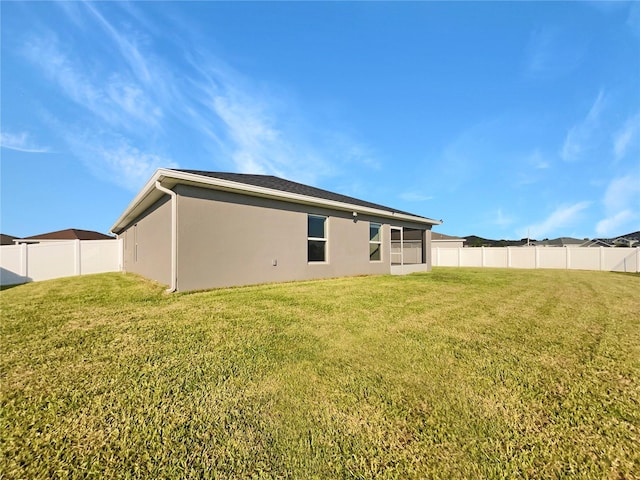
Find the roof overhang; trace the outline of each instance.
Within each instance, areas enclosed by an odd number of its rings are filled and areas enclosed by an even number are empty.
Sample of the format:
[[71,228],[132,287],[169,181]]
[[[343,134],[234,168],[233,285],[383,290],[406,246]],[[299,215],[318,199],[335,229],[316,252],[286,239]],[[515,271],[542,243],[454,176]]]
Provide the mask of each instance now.
[[112,233],[118,234],[134,221],[146,210],[166,194],[156,188],[156,182],[160,182],[165,188],[172,189],[178,184],[229,192],[257,197],[279,200],[291,203],[324,207],[341,211],[355,212],[359,214],[367,214],[400,221],[407,221],[431,226],[440,225],[442,221],[387,210],[372,208],[277,190],[263,187],[190,173],[166,169],[158,169],[132,201],[110,229]]

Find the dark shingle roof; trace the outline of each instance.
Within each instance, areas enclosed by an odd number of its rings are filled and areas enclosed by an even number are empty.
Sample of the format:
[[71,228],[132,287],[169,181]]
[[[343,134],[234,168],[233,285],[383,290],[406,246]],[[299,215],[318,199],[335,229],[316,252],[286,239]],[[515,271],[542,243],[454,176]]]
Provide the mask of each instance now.
[[95,231],[91,231],[76,229],[67,229],[58,231],[41,234],[23,238],[22,240],[77,240],[75,239],[84,240],[103,240],[112,239],[115,238]]
[[14,245],[13,239],[14,240],[19,238],[11,235],[4,234],[0,234],[0,245]]
[[269,175],[245,174],[206,171],[183,169],[174,169],[172,170],[182,172],[225,180],[289,193],[302,195],[359,206],[376,209],[423,218],[428,218],[411,213],[374,203],[365,201],[344,195]]

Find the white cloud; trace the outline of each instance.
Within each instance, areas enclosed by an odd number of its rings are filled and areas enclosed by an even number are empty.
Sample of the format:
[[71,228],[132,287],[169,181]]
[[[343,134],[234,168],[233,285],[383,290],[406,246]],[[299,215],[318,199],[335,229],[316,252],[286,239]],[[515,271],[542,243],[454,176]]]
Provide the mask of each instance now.
[[124,187],[134,191],[138,190],[151,176],[156,169],[161,168],[177,168],[178,164],[166,158],[153,154],[142,152],[136,148],[126,144],[121,144],[112,150],[100,149],[96,152],[103,161],[109,170],[114,181]]
[[0,147],[12,150],[29,153],[46,153],[51,151],[48,147],[42,147],[37,145],[29,138],[29,134],[25,132],[16,133],[0,132]]
[[24,54],[36,67],[42,70],[46,77],[60,88],[62,93],[88,114],[94,115],[116,127],[131,128],[139,128],[145,125],[155,128],[162,114],[161,110],[134,80],[120,73],[112,73],[106,76],[101,72],[93,72],[91,68],[64,50],[55,34],[50,33],[39,37],[32,37],[24,47]]
[[603,202],[605,213],[605,218],[599,221],[596,226],[596,233],[600,236],[611,236],[620,235],[628,232],[619,230],[632,230],[638,227],[637,223],[640,218],[640,174],[631,174],[617,178],[611,181],[604,195]]
[[[63,9],[75,26],[82,25],[77,36],[64,37],[51,31],[31,33],[21,52],[75,111],[66,124],[49,113],[48,122],[67,143],[71,151],[87,165],[94,174],[129,188],[140,183],[140,176],[156,167],[174,165],[171,159],[182,153],[181,163],[201,160],[206,155],[218,169],[224,163],[235,171],[275,175],[311,184],[333,175],[344,165],[355,163],[372,170],[380,167],[369,147],[343,133],[318,128],[318,122],[292,95],[258,83],[231,68],[209,51],[198,50],[197,34],[176,23],[177,34],[161,38],[177,51],[185,52],[185,63],[177,76],[167,67],[169,61],[152,45],[159,28],[148,17],[141,23],[132,6],[121,6],[118,18],[100,4],[84,3]],[[80,44],[85,34],[99,39],[96,54],[88,57]],[[192,142],[186,153],[182,144]]]
[[563,160],[568,161],[572,161],[579,160],[586,151],[590,149],[593,142],[593,138],[600,124],[600,118],[605,105],[605,96],[603,91],[601,90],[592,105],[588,113],[585,118],[570,128],[566,136],[560,153]]
[[279,92],[275,92],[264,85],[258,87],[243,75],[217,59],[205,54],[195,52],[191,62],[197,74],[191,78],[192,87],[187,116],[196,121],[191,121],[208,140],[230,160],[234,170],[246,173],[270,174],[306,183],[316,184],[324,177],[333,176],[342,164],[358,164],[371,169],[378,168],[379,164],[367,146],[355,141],[344,133],[320,129],[301,108],[295,100]]
[[512,224],[514,221],[514,217],[504,214],[503,209],[498,209],[496,213],[492,217],[492,222],[493,224],[501,227],[505,227]]
[[568,74],[580,64],[585,55],[585,42],[575,37],[568,40],[561,29],[550,27],[533,30],[530,34],[525,56],[525,73],[531,77],[546,79],[556,78]]
[[530,165],[534,168],[538,170],[542,170],[550,168],[550,163],[542,154],[539,150],[535,150],[534,152],[530,154],[527,160]]
[[157,82],[157,78],[151,71],[147,56],[140,51],[136,42],[132,37],[119,32],[94,6],[87,2],[85,5],[95,18],[108,34],[119,49],[122,56],[128,64],[131,71],[133,71],[138,81],[146,85]]
[[624,225],[637,217],[629,208],[618,212],[598,222],[596,226],[596,232],[599,237],[610,237],[624,234],[630,232],[621,232]]
[[423,193],[414,191],[407,191],[409,192],[404,192],[399,195],[400,198],[406,201],[413,202],[422,202],[432,200],[434,196],[427,195]]
[[278,126],[278,120],[270,115],[259,98],[234,92],[215,96],[212,103],[213,110],[224,125],[225,135],[230,141],[228,148],[232,150],[231,156],[237,170],[245,173],[270,174],[311,183],[315,182],[323,169],[322,161],[312,147],[292,143],[289,136],[281,130],[287,126]]
[[529,233],[530,237],[535,238],[540,238],[549,237],[555,235],[559,236],[564,234],[568,228],[577,223],[583,211],[591,205],[591,202],[583,201],[570,205],[560,206],[550,214],[547,218],[540,222],[529,226],[525,229],[520,229],[520,236],[525,237]]
[[551,168],[551,162],[537,149],[525,157],[523,162],[517,162],[523,166],[517,173],[515,185],[518,186],[530,185],[538,182],[544,177],[544,171]]
[[613,138],[613,151],[616,159],[620,160],[626,156],[631,146],[635,144],[640,136],[640,112],[627,120],[624,126],[617,132],[615,134]]
[[100,178],[132,191],[138,191],[151,176],[157,168],[179,168],[178,163],[167,157],[157,154],[143,151],[132,145],[124,138],[113,138],[97,137],[93,134],[76,131],[60,132],[72,152],[77,155],[94,175]]
[[610,182],[604,197],[604,204],[607,209],[613,210],[627,208],[630,206],[640,207],[639,203],[634,203],[639,200],[638,196],[640,193],[640,174],[636,173],[627,175],[623,177],[617,178]]

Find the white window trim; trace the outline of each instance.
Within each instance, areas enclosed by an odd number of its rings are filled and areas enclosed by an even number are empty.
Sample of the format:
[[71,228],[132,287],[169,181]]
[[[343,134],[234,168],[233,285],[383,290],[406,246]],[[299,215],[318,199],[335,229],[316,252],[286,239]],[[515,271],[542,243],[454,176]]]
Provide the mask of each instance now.
[[[379,228],[379,241],[373,241],[369,238],[369,247],[373,244],[378,245],[380,253],[380,260],[372,260],[369,258],[369,263],[382,263],[383,261],[382,242],[383,244],[383,228],[382,224],[375,222],[370,222],[369,229],[369,236],[370,234],[370,230],[372,225],[377,225]],[[370,247],[369,250],[370,252]]]
[[307,245],[309,241],[321,241],[325,242],[325,261],[311,261],[307,258],[308,265],[323,265],[329,263],[329,250],[328,246],[329,228],[329,217],[324,215],[308,214],[307,217],[307,222],[310,217],[321,218],[325,220],[324,225],[325,227],[324,231],[325,237],[307,237]]

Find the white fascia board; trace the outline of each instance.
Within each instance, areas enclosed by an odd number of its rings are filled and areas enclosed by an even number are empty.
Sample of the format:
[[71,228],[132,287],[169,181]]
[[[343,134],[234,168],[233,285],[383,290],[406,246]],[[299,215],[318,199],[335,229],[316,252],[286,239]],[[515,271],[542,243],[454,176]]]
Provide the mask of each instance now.
[[[125,210],[110,229],[110,233],[117,234],[132,221],[138,213],[138,209],[142,206],[144,206],[143,211],[165,194],[155,189],[155,183],[161,176],[164,169],[158,169],[130,203]],[[149,195],[154,192],[157,192],[157,198],[152,199],[148,199]]]
[[155,181],[159,181],[168,188],[172,188],[178,184],[191,185],[253,196],[280,200],[293,203],[319,206],[338,210],[368,214],[385,218],[408,221],[428,225],[441,225],[441,221],[395,212],[367,207],[341,202],[271,189],[263,187],[185,172],[163,169],[158,169],[142,190],[134,199],[112,227],[111,232],[124,228],[129,223],[141,212],[136,211],[143,205],[146,209],[162,195],[149,197],[154,191],[160,193],[155,188]]

